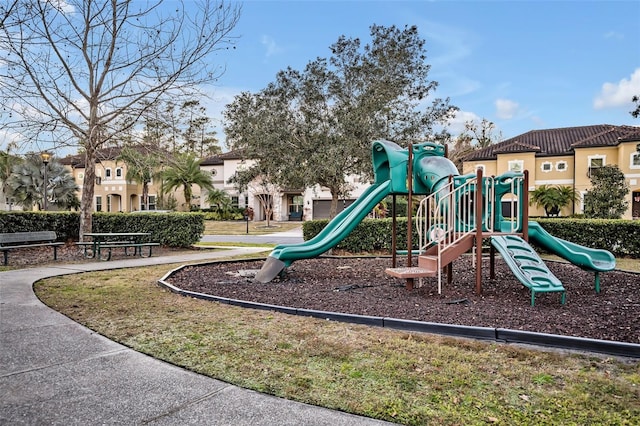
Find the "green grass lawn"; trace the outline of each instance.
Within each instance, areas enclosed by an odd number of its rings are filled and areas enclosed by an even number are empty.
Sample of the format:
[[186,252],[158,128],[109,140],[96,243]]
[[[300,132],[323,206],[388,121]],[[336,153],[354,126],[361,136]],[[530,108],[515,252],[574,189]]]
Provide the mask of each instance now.
[[205,223],[205,235],[243,235],[247,233],[247,226],[248,224],[249,234],[254,235],[262,235],[271,233],[288,231],[302,226],[302,222],[279,222],[271,221],[268,227],[266,221],[252,221],[248,222],[242,221],[211,221],[207,220]]
[[156,280],[177,265],[163,265],[152,267],[87,273],[52,278],[38,282],[35,287],[37,295],[48,305],[101,334],[143,353],[233,384],[282,397],[408,425],[562,424],[625,425],[640,424],[640,361],[527,349],[518,346],[390,330],[242,308],[178,296],[159,287]]

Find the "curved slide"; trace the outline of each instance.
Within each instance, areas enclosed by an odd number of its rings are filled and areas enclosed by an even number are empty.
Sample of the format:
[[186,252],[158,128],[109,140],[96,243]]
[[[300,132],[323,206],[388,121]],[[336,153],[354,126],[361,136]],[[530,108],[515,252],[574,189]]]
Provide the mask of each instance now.
[[600,272],[610,271],[615,269],[616,263],[615,257],[607,250],[589,248],[555,237],[542,228],[542,226],[536,222],[530,221],[528,225],[529,229],[528,235],[530,240],[546,250],[567,260],[573,264],[587,271]]
[[381,183],[372,185],[348,208],[335,217],[324,229],[313,238],[300,244],[278,246],[270,254],[262,268],[255,277],[257,281],[264,283],[271,281],[286,267],[296,260],[314,258],[334,247],[351,233],[355,228],[369,213],[375,206],[391,193],[391,181],[387,180]]

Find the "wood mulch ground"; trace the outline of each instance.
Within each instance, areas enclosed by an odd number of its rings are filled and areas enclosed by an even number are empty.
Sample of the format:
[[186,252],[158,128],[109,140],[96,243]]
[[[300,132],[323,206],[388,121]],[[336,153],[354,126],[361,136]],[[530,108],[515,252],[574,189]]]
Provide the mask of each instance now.
[[[419,288],[407,290],[405,281],[385,275],[384,269],[391,266],[390,257],[323,257],[294,262],[282,279],[263,284],[252,279],[252,275],[263,266],[263,261],[224,262],[184,267],[169,279],[172,284],[183,289],[223,297],[298,308],[453,324],[502,328],[625,342],[640,344],[640,274],[620,271],[601,273],[601,293],[594,292],[594,275],[568,263],[547,261],[548,268],[560,279],[566,289],[566,304],[562,305],[558,293],[538,294],[534,307],[530,305],[530,292],[514,276],[500,257],[496,256],[496,280],[489,279],[488,258],[483,261],[483,290],[481,296],[475,293],[475,271],[469,255],[454,261],[452,284],[443,283],[442,295],[437,293],[437,278],[425,278]],[[48,265],[63,262],[96,262],[84,258],[82,251],[72,244],[59,247],[57,263],[53,261],[53,250],[48,247],[9,251],[9,266],[13,268]],[[169,255],[186,249],[154,248],[153,256]],[[125,259],[123,250],[114,250],[113,259]]]
[[185,267],[169,279],[170,283],[182,289],[223,297],[282,306],[374,316],[474,326],[493,327],[634,343],[640,345],[640,274],[617,271],[601,273],[601,293],[594,291],[594,275],[568,263],[548,262],[549,269],[560,279],[566,290],[566,303],[562,306],[559,293],[538,294],[533,307],[530,302],[530,291],[517,280],[500,257],[496,256],[496,279],[489,279],[488,257],[483,262],[483,290],[481,295],[475,294],[475,271],[469,255],[454,261],[452,284],[443,283],[442,295],[437,293],[437,278],[424,278],[420,288],[406,290],[406,281],[388,276],[383,271],[392,264],[390,258],[340,258],[324,257],[294,262],[283,278],[264,284],[252,280],[253,274],[262,267],[263,261],[220,263]]

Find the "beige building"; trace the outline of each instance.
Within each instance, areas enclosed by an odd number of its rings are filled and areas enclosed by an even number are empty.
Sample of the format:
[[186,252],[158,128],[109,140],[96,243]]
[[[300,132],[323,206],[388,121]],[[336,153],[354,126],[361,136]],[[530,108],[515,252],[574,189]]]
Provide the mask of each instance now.
[[[624,174],[631,190],[627,197],[629,207],[623,218],[628,219],[640,219],[640,127],[605,125],[587,126],[563,128],[531,131],[474,152],[464,160],[462,173],[472,173],[478,168],[482,168],[485,175],[497,175],[510,171],[518,171],[529,170],[529,188],[530,192],[543,185],[569,186],[581,194],[581,199],[561,212],[563,216],[582,213],[584,209],[583,200],[586,190],[591,187],[590,174],[593,169],[607,165],[617,165]],[[529,211],[530,216],[544,216],[544,210],[533,205]]]
[[[96,178],[94,184],[94,193],[93,210],[99,212],[129,212],[146,210],[143,200],[143,185],[138,182],[126,180],[127,166],[123,161],[116,161],[122,149],[118,147],[111,147],[98,150],[96,164]],[[66,157],[60,160],[71,172],[80,191],[78,195],[80,198],[84,184],[85,159],[83,154],[79,154]],[[162,191],[161,182],[152,180],[148,185],[148,210],[160,210],[160,198]],[[176,210],[186,211],[183,194],[179,191],[172,192],[171,196],[176,199]],[[199,196],[199,192],[194,191]]]

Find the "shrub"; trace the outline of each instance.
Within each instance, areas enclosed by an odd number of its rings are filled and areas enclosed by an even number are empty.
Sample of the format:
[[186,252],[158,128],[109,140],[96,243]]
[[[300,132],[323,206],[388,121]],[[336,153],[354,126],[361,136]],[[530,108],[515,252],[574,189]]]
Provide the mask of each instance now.
[[[162,245],[176,247],[187,247],[199,241],[204,232],[204,215],[197,213],[93,213],[93,232],[150,232],[151,236],[146,240],[158,242]],[[79,229],[80,217],[78,212],[0,212],[0,232],[21,232],[55,230],[59,241],[77,241],[79,237]]]
[[[564,219],[537,219],[541,226],[555,237],[567,240],[588,247],[608,250],[617,256],[640,257],[640,221],[624,220],[611,220],[562,218]],[[391,251],[392,239],[392,219],[365,219],[343,240],[335,247],[354,253],[370,251]],[[328,220],[314,220],[303,222],[303,235],[305,240],[309,240],[319,233],[329,222]],[[407,218],[397,218],[397,235],[396,250],[407,250]],[[412,247],[417,250],[419,242],[415,223],[412,227]],[[484,239],[484,246],[488,248],[488,239]]]

